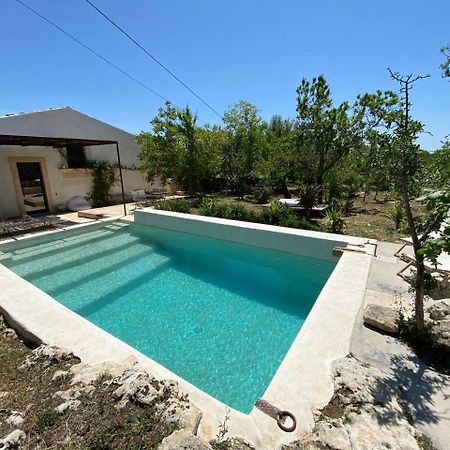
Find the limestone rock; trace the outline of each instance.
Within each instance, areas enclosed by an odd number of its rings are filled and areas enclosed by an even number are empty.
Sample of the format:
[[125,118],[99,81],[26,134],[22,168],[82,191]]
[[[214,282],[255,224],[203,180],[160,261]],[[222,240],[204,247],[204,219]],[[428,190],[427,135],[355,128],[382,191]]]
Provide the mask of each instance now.
[[86,396],[90,397],[93,393],[95,391],[95,387],[91,385],[86,386],[78,385],[79,386],[74,386],[64,391],[57,391],[54,395],[60,397],[66,401],[78,399],[82,396]]
[[64,370],[57,370],[54,374],[52,378],[52,381],[56,381],[65,379],[69,374],[69,372]]
[[436,334],[437,338],[440,343],[449,347],[450,347],[450,316],[446,316],[449,317],[444,320],[438,321],[436,325],[433,328],[434,333]]
[[398,313],[394,308],[390,308],[385,306],[374,304],[368,304],[364,311],[363,317],[364,323],[370,326],[378,329],[382,331],[394,334],[398,333]]
[[135,357],[133,356],[118,362],[114,361],[109,361],[93,365],[82,363],[71,366],[70,372],[73,376],[70,384],[77,384],[79,383],[87,385],[96,382],[100,378],[113,378],[118,377],[128,371],[136,371],[140,367]]
[[20,426],[24,421],[24,419],[21,413],[17,411],[5,408],[1,408],[0,411],[0,418],[5,416],[5,420],[9,425],[16,426]]
[[375,367],[363,364],[351,357],[347,357],[334,363],[334,383],[335,393],[329,404],[325,407],[312,432],[299,441],[286,448],[291,450],[300,449],[319,449],[332,448],[336,450],[356,449],[361,450],[380,450],[389,449],[416,450],[420,449],[416,439],[417,431],[411,426],[401,405],[401,391],[396,380],[385,374]]
[[180,427],[192,434],[196,435],[198,430],[199,425],[202,418],[202,412],[194,405],[188,401],[177,399],[170,405],[162,404],[163,410],[162,416],[166,423],[178,423]]
[[38,363],[43,367],[47,367],[51,365],[60,363],[66,361],[72,360],[77,358],[70,351],[56,347],[47,345],[46,344],[42,344],[30,353],[25,360],[19,367],[19,369],[26,369],[30,368],[34,366]]
[[450,299],[443,299],[434,302],[428,309],[429,316],[432,320],[439,321],[447,319],[450,319]]
[[126,404],[128,400],[131,400],[144,405],[148,405],[152,403],[152,401],[160,395],[157,389],[151,384],[152,380],[146,372],[140,371],[128,371],[112,380],[112,384],[119,384],[119,386],[113,393],[113,399],[122,401],[118,404],[122,407]]
[[66,412],[67,411],[71,410],[72,411],[77,410],[80,405],[81,405],[81,401],[76,399],[71,399],[65,402],[64,402],[57,407],[56,406],[55,411],[61,414]]
[[197,436],[192,435],[192,434],[185,430],[177,430],[170,435],[164,439],[158,448],[158,450],[213,450],[210,444]]
[[24,431],[17,429],[16,429],[5,437],[5,438],[0,440],[0,449],[3,450],[18,449],[25,440],[26,439],[26,435]]

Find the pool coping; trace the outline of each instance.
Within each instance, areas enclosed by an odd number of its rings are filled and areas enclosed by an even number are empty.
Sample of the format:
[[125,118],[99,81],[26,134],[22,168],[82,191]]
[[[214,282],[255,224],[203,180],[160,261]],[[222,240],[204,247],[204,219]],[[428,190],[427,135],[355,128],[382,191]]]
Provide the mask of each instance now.
[[[362,303],[372,258],[370,254],[344,252],[324,287],[263,396],[264,400],[283,410],[289,410],[296,416],[298,425],[294,433],[286,433],[280,430],[274,420],[255,408],[247,415],[228,407],[122,341],[70,310],[36,287],[0,264],[0,309],[10,324],[26,338],[36,343],[44,342],[71,350],[84,362],[91,364],[121,360],[134,356],[144,368],[155,377],[176,380],[180,387],[203,412],[203,418],[200,424],[199,434],[209,440],[215,438],[219,422],[223,422],[227,408],[230,412],[229,435],[241,437],[262,449],[274,449],[291,442],[310,430],[314,425],[313,410],[325,406],[333,394],[331,367],[333,361],[348,355],[353,324]],[[263,231],[273,231],[321,239],[336,240],[358,245],[365,239],[346,236],[287,229],[265,225],[245,223],[223,219],[201,217],[202,222],[250,228],[255,225]],[[41,236],[86,227],[101,226],[105,223],[117,221],[117,218],[68,227],[64,230],[38,233]],[[164,212],[163,216],[181,217],[178,213]],[[119,221],[134,221],[129,216]],[[23,241],[36,238],[28,235]]]

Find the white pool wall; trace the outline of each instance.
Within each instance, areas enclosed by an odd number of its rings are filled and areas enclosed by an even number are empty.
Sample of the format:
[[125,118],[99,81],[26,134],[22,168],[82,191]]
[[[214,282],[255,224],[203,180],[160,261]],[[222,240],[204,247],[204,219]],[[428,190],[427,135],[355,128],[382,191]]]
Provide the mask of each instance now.
[[181,232],[253,246],[318,259],[337,262],[337,258],[331,254],[335,246],[345,246],[349,243],[356,245],[366,243],[367,239],[357,238],[345,239],[340,235],[304,230],[300,230],[282,227],[219,218],[171,212],[148,208],[135,211],[134,216],[135,223],[173,231]]

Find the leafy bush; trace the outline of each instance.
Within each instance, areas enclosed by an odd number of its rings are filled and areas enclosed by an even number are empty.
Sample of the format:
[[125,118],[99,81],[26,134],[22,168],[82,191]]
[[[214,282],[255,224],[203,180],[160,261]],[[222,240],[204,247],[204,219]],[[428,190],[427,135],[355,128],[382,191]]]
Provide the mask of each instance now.
[[418,333],[414,318],[406,318],[400,313],[399,324],[399,331],[400,339],[407,343],[424,362],[441,372],[446,374],[450,374],[450,348],[446,345],[441,343],[433,329],[432,323],[425,320],[423,332]]
[[294,211],[285,205],[278,202],[273,202],[268,206],[259,214],[258,221],[265,224],[282,226],[292,228],[312,230],[319,230],[320,228],[316,225],[303,217],[299,217]]
[[191,206],[185,199],[180,198],[174,199],[163,200],[155,204],[154,208],[160,210],[183,213],[190,213]]
[[398,230],[403,222],[404,222],[406,214],[405,210],[402,204],[401,203],[397,203],[387,214],[386,216],[393,221],[395,229]]
[[318,226],[299,216],[287,206],[277,202],[273,202],[259,213],[252,210],[242,204],[223,201],[219,201],[209,198],[204,198],[201,204],[199,213],[202,215],[222,218],[267,224],[272,225],[276,225],[293,228],[313,230],[320,230]]
[[268,206],[264,208],[260,215],[260,219],[262,223],[274,225],[279,225],[282,220],[288,216],[289,212],[289,208],[285,205],[281,203],[277,202],[271,202]]
[[53,410],[44,410],[37,415],[35,429],[38,434],[42,434],[46,428],[54,425],[60,421],[61,417],[58,413]]
[[332,208],[326,212],[325,219],[325,225],[330,232],[335,233],[342,234],[344,230],[345,226],[345,221],[343,217],[343,214],[341,210],[334,208]]
[[254,198],[257,204],[266,204],[269,200],[271,195],[271,191],[269,188],[265,187],[263,188],[256,188],[253,193]]
[[354,203],[354,200],[348,198],[339,203],[339,208],[343,214],[344,215],[346,216],[351,214],[355,212],[356,210]]
[[[424,272],[424,292],[427,296],[437,292],[444,291],[445,289],[445,283],[437,279],[429,272]],[[417,278],[415,272],[412,277],[408,279],[410,285],[409,292],[415,292],[417,284]]]
[[88,198],[92,200],[94,207],[102,207],[111,204],[111,200],[110,191],[116,180],[115,170],[115,166],[106,161],[90,161],[89,166],[93,171],[92,189],[90,193],[88,193]]
[[399,199],[399,195],[398,192],[392,189],[388,190],[383,193],[384,197],[384,201],[395,201]]

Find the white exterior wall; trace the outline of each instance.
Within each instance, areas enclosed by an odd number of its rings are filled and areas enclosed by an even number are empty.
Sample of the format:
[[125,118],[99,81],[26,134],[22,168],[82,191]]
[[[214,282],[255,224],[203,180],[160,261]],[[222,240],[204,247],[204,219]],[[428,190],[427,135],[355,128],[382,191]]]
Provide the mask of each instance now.
[[[31,113],[0,118],[0,134],[54,137],[108,140],[118,141],[119,145],[122,165],[130,167],[138,165],[138,157],[140,148],[133,135],[125,131],[107,124],[70,108],[65,108]],[[105,160],[111,162],[117,162],[115,145],[106,145],[86,148],[88,158],[96,160]]]
[[[122,166],[128,169],[123,169],[124,189],[126,194],[135,189],[147,189],[151,187],[146,181],[142,171],[129,169],[140,165],[138,157],[140,148],[133,135],[69,108],[57,109],[0,118],[0,134],[73,138],[88,139],[118,140]],[[20,216],[22,214],[14,182],[8,157],[21,158],[45,158],[45,167],[43,171],[48,173],[46,189],[50,210],[53,212],[64,207],[69,199],[78,195],[85,197],[91,189],[92,179],[90,171],[79,169],[63,169],[67,164],[56,148],[48,147],[0,146],[0,217],[5,218]],[[87,158],[91,160],[102,160],[117,164],[116,145],[97,146],[85,147]],[[112,195],[117,196],[122,192],[118,181],[112,188]]]

